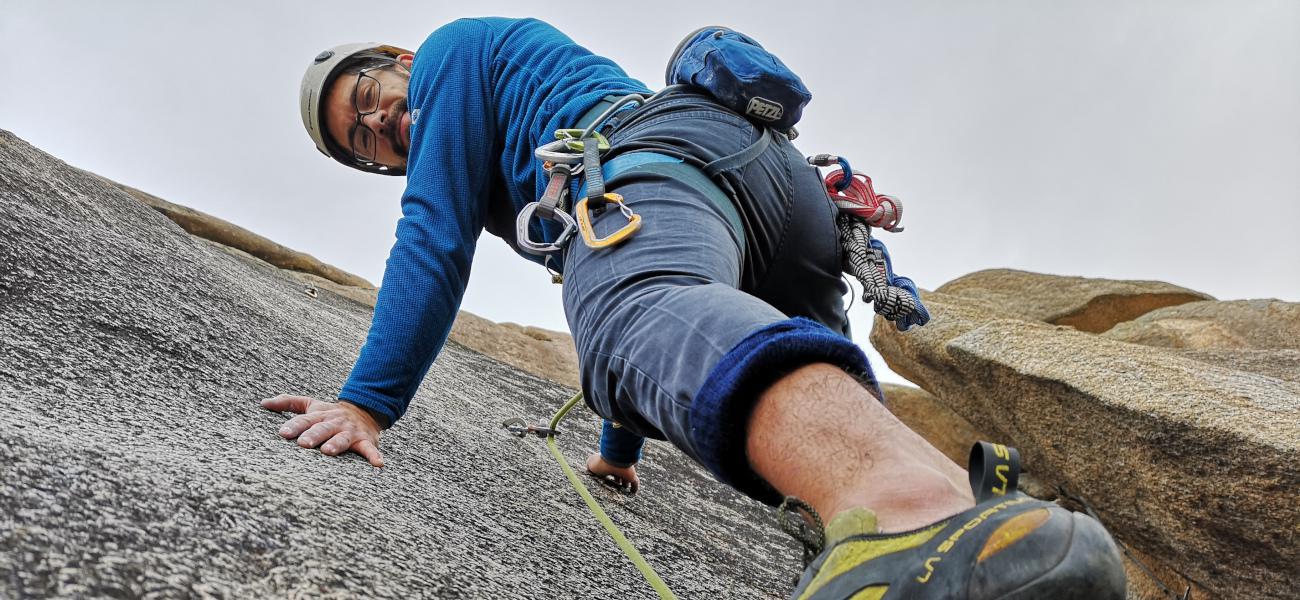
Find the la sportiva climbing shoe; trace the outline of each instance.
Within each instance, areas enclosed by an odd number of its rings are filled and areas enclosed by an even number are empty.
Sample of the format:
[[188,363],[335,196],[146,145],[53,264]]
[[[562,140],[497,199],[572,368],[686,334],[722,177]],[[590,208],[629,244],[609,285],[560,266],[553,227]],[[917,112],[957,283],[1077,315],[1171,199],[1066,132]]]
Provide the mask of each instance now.
[[[1126,594],[1125,576],[1117,546],[1097,520],[1015,491],[1019,457],[1012,448],[981,442],[972,450],[971,479],[977,502],[976,507],[935,524],[908,532],[877,534],[875,514],[863,507],[839,513],[824,529],[824,548],[807,567],[791,598],[795,600],[995,600],[1122,600]],[[817,535],[803,535],[805,545]]]

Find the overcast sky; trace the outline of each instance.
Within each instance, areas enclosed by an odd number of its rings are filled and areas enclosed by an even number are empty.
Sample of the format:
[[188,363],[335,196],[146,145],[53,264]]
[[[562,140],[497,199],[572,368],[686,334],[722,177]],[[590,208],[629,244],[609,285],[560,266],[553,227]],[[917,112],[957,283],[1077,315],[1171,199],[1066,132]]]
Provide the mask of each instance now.
[[[1300,1],[748,2],[473,2],[193,2],[0,0],[0,126],[69,163],[238,224],[378,283],[399,216],[403,180],[351,172],[317,153],[302,128],[297,105],[298,84],[305,67],[321,49],[347,41],[383,41],[414,49],[437,26],[464,15],[541,16],[590,49],[613,59],[654,89],[662,84],[663,64],[683,34],[703,24],[726,24],[756,37],[801,75],[815,96],[799,126],[804,153],[839,152],[873,177],[877,190],[904,199],[906,233],[884,234],[897,270],[929,289],[974,270],[1001,267],[1094,277],[1164,280],[1227,299],[1271,297],[1300,300]],[[565,330],[558,289],[541,269],[484,234],[463,308],[489,318]],[[866,347],[871,311],[858,302],[853,311],[857,340]]]

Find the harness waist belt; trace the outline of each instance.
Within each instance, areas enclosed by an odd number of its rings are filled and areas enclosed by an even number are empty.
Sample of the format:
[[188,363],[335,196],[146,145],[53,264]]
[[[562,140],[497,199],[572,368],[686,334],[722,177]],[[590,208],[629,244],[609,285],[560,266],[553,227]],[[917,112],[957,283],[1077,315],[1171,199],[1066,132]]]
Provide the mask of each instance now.
[[[747,237],[741,217],[731,198],[699,169],[685,163],[680,159],[663,154],[646,151],[639,151],[620,155],[602,164],[601,171],[606,181],[613,183],[616,178],[630,176],[640,173],[658,175],[671,178],[688,185],[707,198],[718,208],[736,233],[742,253],[747,246]],[[585,180],[579,186],[575,198],[585,198],[587,186]]]

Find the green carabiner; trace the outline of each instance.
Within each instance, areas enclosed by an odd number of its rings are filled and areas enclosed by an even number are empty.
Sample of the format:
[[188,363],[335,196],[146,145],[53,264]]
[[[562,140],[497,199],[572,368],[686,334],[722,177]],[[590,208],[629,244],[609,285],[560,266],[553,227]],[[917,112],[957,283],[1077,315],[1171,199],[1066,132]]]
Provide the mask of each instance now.
[[[585,148],[586,139],[581,137],[584,130],[580,129],[558,129],[555,133],[556,140],[564,140],[567,148],[572,151],[577,152],[583,152]],[[598,150],[603,153],[609,150],[610,146],[608,139],[602,134],[598,132],[591,132],[590,137],[596,140]]]

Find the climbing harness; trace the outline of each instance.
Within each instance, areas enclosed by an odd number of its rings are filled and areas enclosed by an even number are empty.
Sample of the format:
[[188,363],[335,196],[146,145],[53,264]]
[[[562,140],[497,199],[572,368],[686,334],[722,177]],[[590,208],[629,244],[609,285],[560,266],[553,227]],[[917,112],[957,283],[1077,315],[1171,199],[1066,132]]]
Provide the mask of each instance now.
[[[610,116],[631,102],[645,103],[650,100],[639,94],[629,94],[611,102],[608,107],[583,128],[558,129],[555,133],[556,139],[536,149],[534,154],[540,160],[549,179],[542,198],[525,206],[516,219],[516,241],[521,249],[531,254],[542,256],[556,283],[563,281],[551,266],[553,253],[562,251],[576,233],[590,248],[599,249],[615,246],[625,241],[639,230],[642,219],[627,206],[620,195],[606,193],[600,158],[611,149],[608,139],[596,129]],[[606,237],[598,237],[594,232],[589,211],[601,214],[611,204],[616,205],[629,223]],[[560,223],[561,231],[552,242],[534,241],[530,235],[530,226],[534,217]],[[569,189],[572,178],[583,173],[587,182],[587,195],[576,205],[577,221],[568,212]]]
[[843,269],[858,279],[863,288],[862,301],[874,304],[875,312],[893,322],[898,330],[905,331],[911,327],[925,325],[930,319],[930,314],[921,301],[918,289],[910,278],[894,275],[892,261],[885,244],[871,236],[871,227],[877,227],[890,232],[901,232],[902,202],[894,197],[875,193],[870,177],[852,169],[847,159],[836,155],[819,154],[807,158],[809,164],[819,168],[838,165],[839,169],[826,174],[824,181],[828,194],[839,211],[836,220],[843,257]]
[[[550,178],[541,199],[525,206],[516,219],[516,242],[523,251],[540,256],[556,284],[564,281],[554,264],[554,253],[561,252],[576,235],[591,249],[599,250],[621,245],[640,230],[643,219],[629,207],[620,194],[605,192],[605,171],[600,158],[611,149],[608,139],[596,129],[610,116],[631,102],[646,104],[683,86],[670,86],[647,98],[635,93],[609,101],[603,111],[583,127],[556,130],[555,139],[534,151]],[[893,273],[892,260],[884,243],[872,237],[871,227],[902,233],[903,203],[896,197],[876,193],[871,177],[852,169],[847,159],[826,153],[806,158],[813,167],[840,167],[823,177],[827,193],[839,212],[836,218],[839,240],[843,253],[843,270],[857,278],[863,288],[862,299],[901,331],[928,323],[930,316],[912,279]],[[713,178],[749,163],[766,151],[774,134],[763,126],[758,140],[739,151],[706,164],[701,171],[711,188]],[[605,237],[596,235],[592,216],[601,214],[612,205],[617,207],[627,224]],[[533,218],[559,223],[561,229],[552,241],[534,241],[530,234]],[[586,180],[571,216],[568,205],[571,183],[580,174]],[[625,155],[615,160],[639,154],[655,156],[634,161],[635,166],[675,159],[642,152]],[[738,215],[729,196],[722,209],[734,226],[739,224]],[[735,229],[743,237],[743,226]]]
[[522,418],[513,418],[503,422],[502,427],[507,429],[513,434],[523,437],[532,434],[546,439],[546,445],[573,487],[584,501],[589,509],[622,551],[642,574],[661,600],[676,600],[676,597],[647,561],[641,555],[602,508],[574,471],[558,448],[555,439],[561,433],[558,428],[560,422],[574,406],[582,400],[583,395],[580,391],[561,407],[546,426],[536,425],[528,425]]

